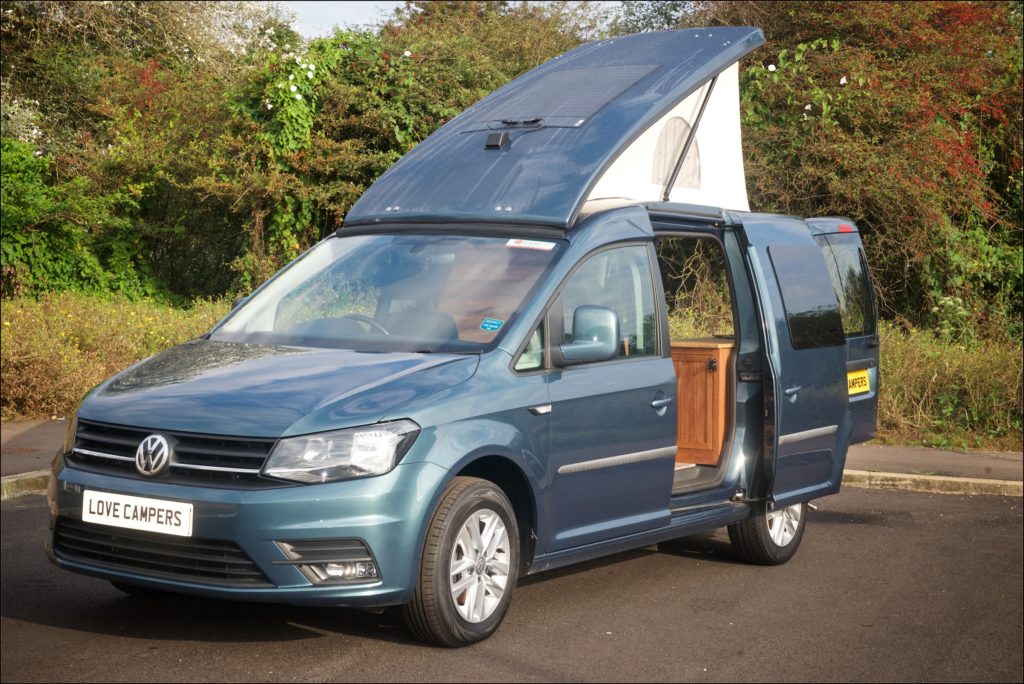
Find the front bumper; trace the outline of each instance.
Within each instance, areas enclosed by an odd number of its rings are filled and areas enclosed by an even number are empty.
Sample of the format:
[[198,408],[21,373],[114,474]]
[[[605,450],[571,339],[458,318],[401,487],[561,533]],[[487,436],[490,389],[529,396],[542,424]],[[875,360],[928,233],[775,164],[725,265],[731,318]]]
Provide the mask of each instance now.
[[[172,484],[89,472],[67,467],[58,457],[48,488],[51,534],[46,551],[57,566],[88,575],[167,591],[234,600],[328,606],[374,607],[403,604],[413,599],[423,537],[437,496],[449,474],[445,469],[430,463],[401,464],[387,475],[343,482],[253,490],[242,490]],[[265,575],[272,586],[260,587],[220,586],[193,579],[158,576],[136,569],[84,561],[54,551],[52,532],[59,519],[81,521],[84,490],[92,490],[192,503],[194,507],[193,538],[236,543]],[[370,548],[379,568],[381,579],[363,584],[313,585],[274,542],[313,539],[360,539]]]

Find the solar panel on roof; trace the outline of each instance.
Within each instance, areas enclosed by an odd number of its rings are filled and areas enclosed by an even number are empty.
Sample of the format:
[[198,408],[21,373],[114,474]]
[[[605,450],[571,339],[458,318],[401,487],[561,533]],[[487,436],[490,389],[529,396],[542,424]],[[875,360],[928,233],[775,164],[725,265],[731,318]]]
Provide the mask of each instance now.
[[603,67],[553,71],[542,76],[516,94],[497,105],[494,110],[484,113],[484,118],[491,121],[524,120],[560,117],[589,118],[609,102],[659,67],[661,65],[625,65]]
[[[681,108],[687,98],[765,41],[761,30],[749,27],[719,27],[699,29],[641,33],[583,44],[506,84],[427,137],[372,184],[345,216],[346,227],[418,222],[511,222],[569,229],[587,198],[625,195],[618,189],[626,186],[608,174],[643,134],[674,108]],[[674,189],[700,194],[701,204],[711,183],[711,170],[718,167],[720,141],[701,145],[702,172],[700,189]],[[624,165],[623,177],[662,191],[651,179],[653,159]],[[615,180],[612,196],[598,193],[598,184],[605,179]],[[495,133],[507,132],[507,141],[486,140]],[[730,145],[739,140],[738,133],[722,139]],[[684,111],[679,116],[694,124]]]

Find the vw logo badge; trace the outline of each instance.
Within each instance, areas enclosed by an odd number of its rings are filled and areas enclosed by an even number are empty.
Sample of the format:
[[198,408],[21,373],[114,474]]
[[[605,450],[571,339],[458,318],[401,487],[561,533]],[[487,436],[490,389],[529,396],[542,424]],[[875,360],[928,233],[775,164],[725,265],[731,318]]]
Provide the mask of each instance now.
[[154,434],[147,437],[142,441],[137,449],[135,459],[136,467],[139,473],[147,477],[153,477],[162,473],[170,462],[170,448],[166,438],[161,435]]

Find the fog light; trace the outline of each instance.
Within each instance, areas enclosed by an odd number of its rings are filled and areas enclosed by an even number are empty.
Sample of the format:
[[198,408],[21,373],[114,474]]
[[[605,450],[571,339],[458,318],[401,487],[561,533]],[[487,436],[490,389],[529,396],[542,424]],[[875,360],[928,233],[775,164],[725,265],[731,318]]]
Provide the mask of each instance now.
[[378,578],[379,574],[375,563],[359,561],[361,562],[350,562],[330,563],[323,565],[313,566],[318,573],[332,579],[350,580],[363,579],[373,580]]
[[314,539],[310,540],[300,540],[278,541],[277,544],[289,560],[273,561],[275,565],[285,564],[295,566],[311,584],[360,584],[375,583],[381,581],[380,571],[370,550],[361,539]]

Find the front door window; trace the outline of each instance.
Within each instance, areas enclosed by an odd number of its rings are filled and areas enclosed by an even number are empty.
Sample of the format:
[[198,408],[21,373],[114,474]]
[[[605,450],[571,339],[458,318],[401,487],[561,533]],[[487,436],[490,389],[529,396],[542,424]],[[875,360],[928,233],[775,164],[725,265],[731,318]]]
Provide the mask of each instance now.
[[650,356],[659,354],[657,330],[650,262],[646,246],[631,246],[600,252],[591,257],[570,277],[561,295],[562,327],[562,341],[572,341],[574,311],[581,306],[602,306],[612,310],[617,314],[620,332],[617,357]]

